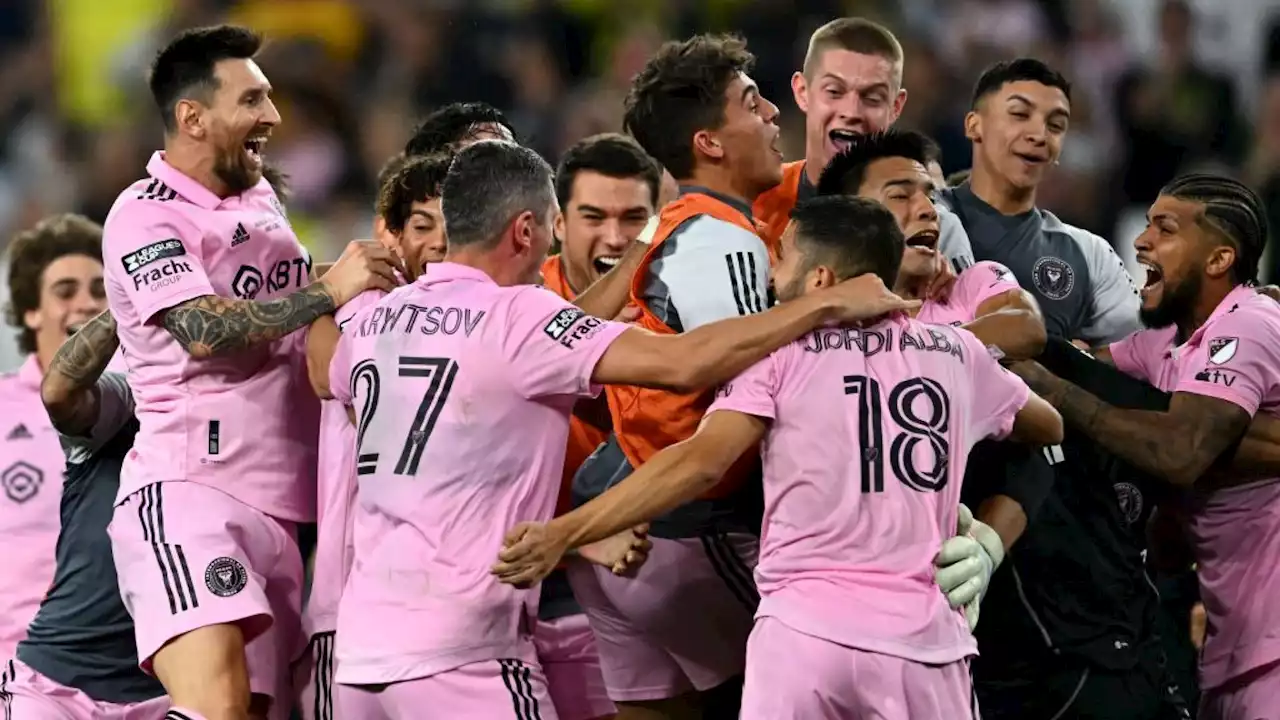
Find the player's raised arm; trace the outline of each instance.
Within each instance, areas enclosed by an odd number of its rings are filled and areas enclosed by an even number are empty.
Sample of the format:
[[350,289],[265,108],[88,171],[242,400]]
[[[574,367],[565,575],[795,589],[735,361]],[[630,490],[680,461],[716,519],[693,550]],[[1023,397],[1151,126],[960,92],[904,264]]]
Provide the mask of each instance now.
[[269,301],[233,300],[211,295],[200,296],[164,311],[161,322],[165,328],[190,355],[199,358],[217,356],[281,338],[335,310],[366,289],[375,288],[390,292],[398,283],[394,272],[399,263],[393,253],[371,241],[357,241],[349,244],[342,256],[324,277],[288,296]]
[[968,274],[985,285],[984,291],[989,295],[977,305],[974,320],[962,326],[975,334],[987,347],[998,347],[1008,359],[1025,359],[1035,357],[1043,350],[1047,337],[1043,317],[1033,296],[1018,286],[1011,273],[996,263],[982,262],[969,269]]
[[660,335],[633,328],[620,335],[595,364],[592,382],[664,388],[682,392],[703,388],[728,380],[775,349],[824,324],[861,321],[918,306],[919,301],[907,301],[892,293],[878,277],[868,274],[813,293],[761,313],[707,324],[680,334]]
[[41,385],[41,398],[55,428],[63,435],[79,436],[92,429],[99,416],[100,395],[97,382],[119,345],[114,318],[108,310],[101,313],[87,323],[61,346],[46,370]]

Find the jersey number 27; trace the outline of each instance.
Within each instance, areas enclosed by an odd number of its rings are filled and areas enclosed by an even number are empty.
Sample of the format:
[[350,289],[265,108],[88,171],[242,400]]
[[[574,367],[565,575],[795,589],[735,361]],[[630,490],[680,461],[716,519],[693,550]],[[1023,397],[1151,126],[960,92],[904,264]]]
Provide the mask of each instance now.
[[[362,398],[357,426],[357,475],[368,475],[377,472],[381,453],[366,446],[366,440],[381,441],[391,438],[403,437],[393,473],[399,475],[412,476],[417,474],[421,458],[443,408],[448,399],[458,368],[457,363],[448,358],[400,356],[397,362],[397,390],[417,379],[422,389],[421,400],[407,428],[387,428],[381,423],[373,439],[367,435],[382,400],[382,378],[375,360],[363,360],[352,369],[351,382],[353,397]],[[394,393],[387,401],[396,403],[399,393]]]

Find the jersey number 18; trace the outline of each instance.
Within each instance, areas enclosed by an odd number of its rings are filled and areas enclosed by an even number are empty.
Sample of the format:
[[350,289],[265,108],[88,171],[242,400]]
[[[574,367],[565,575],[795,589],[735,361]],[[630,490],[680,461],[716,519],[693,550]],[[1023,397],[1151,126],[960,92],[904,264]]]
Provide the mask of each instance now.
[[[876,379],[861,375],[848,375],[843,378],[845,395],[856,395],[859,404],[858,433],[862,467],[861,491],[865,493],[884,492],[885,434],[882,411],[886,403],[890,417],[902,430],[891,438],[888,449],[889,461],[895,475],[907,486],[920,492],[938,492],[946,485],[949,465],[949,445],[947,437],[950,419],[950,399],[941,384],[930,378],[917,377],[900,382],[889,391],[887,403],[882,402],[882,386]],[[915,452],[922,443],[928,443],[934,456],[932,466],[924,469],[916,467]],[[922,414],[917,407],[917,400],[924,400],[926,407]]]

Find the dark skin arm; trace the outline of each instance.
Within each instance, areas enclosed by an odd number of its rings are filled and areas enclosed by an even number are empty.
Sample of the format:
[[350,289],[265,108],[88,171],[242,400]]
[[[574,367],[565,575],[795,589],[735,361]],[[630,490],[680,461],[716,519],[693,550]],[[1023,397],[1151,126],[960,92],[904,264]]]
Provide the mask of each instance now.
[[1116,408],[1071,383],[1053,375],[1038,363],[1027,361],[1013,364],[1010,369],[1021,377],[1038,394],[1059,410],[1065,421],[1083,432],[1106,449],[1146,472],[1181,486],[1190,486],[1208,471],[1218,457],[1244,435],[1250,423],[1250,416],[1245,410],[1230,402],[1190,393],[1174,392],[1167,412]]
[[1026,529],[1027,525],[1027,516],[1022,506],[1010,496],[996,494],[983,501],[976,514],[977,519],[992,528],[1000,538],[1006,552],[1010,550]]
[[99,415],[100,396],[96,383],[119,345],[115,320],[109,311],[104,311],[87,323],[61,346],[46,370],[41,385],[41,397],[54,427],[61,433],[68,436],[84,436],[91,430]]
[[282,338],[336,309],[338,303],[323,282],[316,282],[288,296],[268,301],[232,300],[210,295],[198,297],[164,311],[162,322],[165,328],[192,357],[208,358],[232,353]]
[[1009,359],[1026,359],[1036,357],[1043,351],[1046,340],[1046,332],[1042,316],[1034,299],[1025,290],[1012,289],[999,295],[987,299],[977,308],[974,320],[961,326],[971,332],[986,345],[998,347]]

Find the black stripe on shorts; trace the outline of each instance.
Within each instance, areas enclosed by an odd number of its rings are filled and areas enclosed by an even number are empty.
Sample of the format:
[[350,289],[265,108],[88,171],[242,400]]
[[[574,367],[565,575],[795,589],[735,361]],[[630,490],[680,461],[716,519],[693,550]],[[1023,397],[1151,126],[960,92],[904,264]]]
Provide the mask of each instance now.
[[167,542],[164,523],[162,482],[143,487],[139,492],[140,498],[138,513],[144,541],[150,544],[157,563],[172,614],[198,607],[199,605],[188,563],[181,545]]
[[530,668],[519,660],[499,660],[504,684],[511,695],[516,720],[541,720],[540,710],[537,698],[533,690]]
[[761,601],[755,586],[751,571],[738,555],[726,536],[722,535],[703,535],[700,540],[713,569],[736,599],[747,609],[754,613]]

